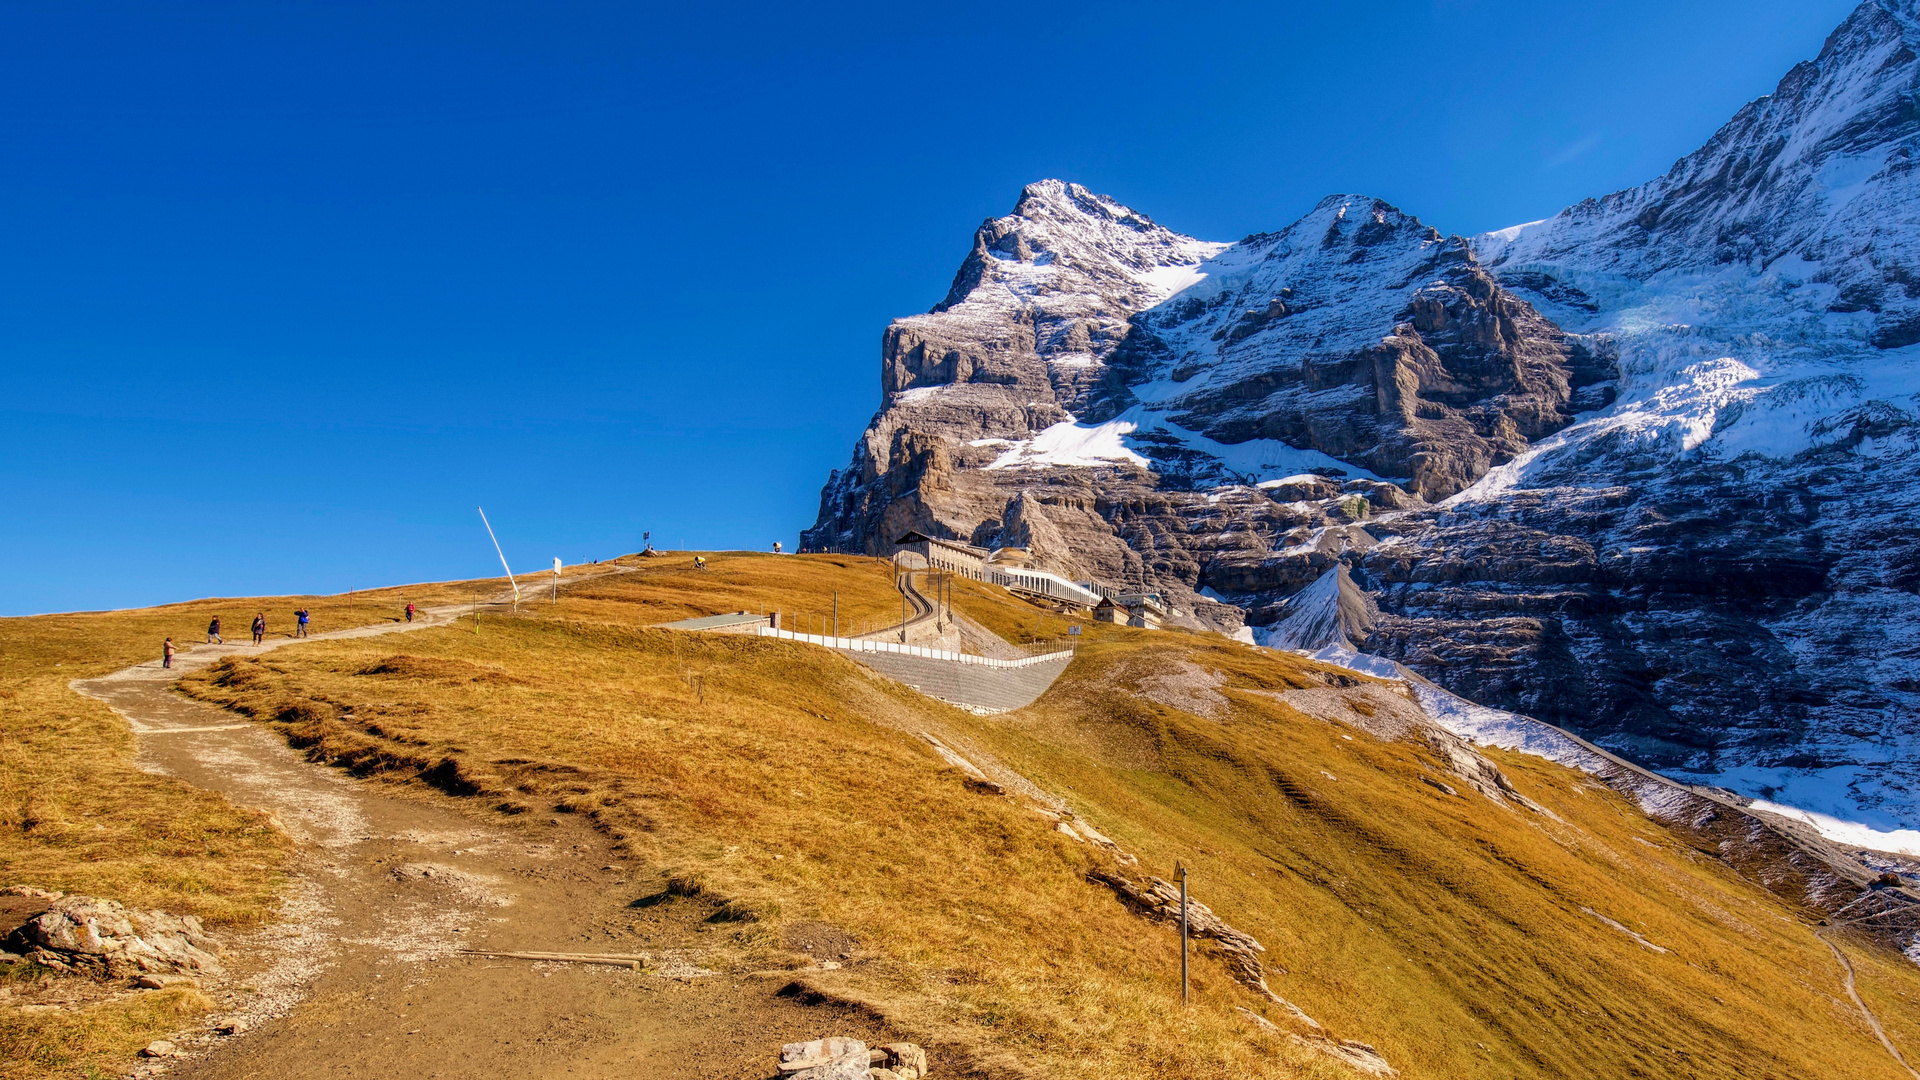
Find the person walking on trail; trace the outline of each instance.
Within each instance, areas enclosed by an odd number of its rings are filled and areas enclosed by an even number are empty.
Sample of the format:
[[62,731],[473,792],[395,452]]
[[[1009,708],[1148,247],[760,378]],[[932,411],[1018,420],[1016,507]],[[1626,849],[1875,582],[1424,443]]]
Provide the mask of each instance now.
[[176,649],[172,640],[169,636],[163,643],[163,668],[171,669],[172,664]]
[[706,561],[703,556],[696,556],[694,563],[695,568],[702,571],[706,570],[707,566]]
[[216,615],[210,621],[207,632],[208,644],[225,644],[221,635],[221,619]]
[[295,638],[306,638],[308,634],[308,628],[310,613],[307,609],[303,608],[295,611],[297,622]]
[[261,645],[266,632],[266,621],[263,613],[257,613],[253,620],[250,627],[253,639],[253,644],[257,646]]
[[406,621],[409,623],[413,622],[416,608],[412,601],[406,605],[405,612]]

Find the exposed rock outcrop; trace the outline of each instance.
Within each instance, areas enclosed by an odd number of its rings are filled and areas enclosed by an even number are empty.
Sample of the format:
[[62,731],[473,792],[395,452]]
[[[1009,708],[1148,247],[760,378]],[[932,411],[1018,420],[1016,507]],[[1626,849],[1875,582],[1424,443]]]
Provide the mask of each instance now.
[[786,1044],[782,1047],[778,1067],[780,1075],[788,1080],[868,1080],[870,1056],[868,1046],[861,1040],[843,1037],[831,1037],[812,1041]]
[[103,977],[128,978],[146,975],[198,976],[221,973],[220,946],[195,917],[126,908],[114,901],[81,896],[14,890],[19,895],[37,895],[47,900],[47,910],[28,920],[4,942],[7,950],[48,968]]
[[914,1043],[896,1042],[870,1048],[861,1040],[845,1037],[830,1037],[813,1041],[785,1044],[781,1050],[778,1071],[783,1080],[918,1080],[928,1074],[927,1054]]
[[[1268,987],[1261,957],[1266,949],[1253,937],[1228,925],[1203,904],[1189,897],[1186,904],[1189,933],[1194,937],[1208,939],[1237,980],[1273,1002],[1285,1002]],[[1181,916],[1181,886],[1150,875],[1140,881],[1116,871],[1094,870],[1089,873],[1089,878],[1112,889],[1121,900],[1153,921],[1178,923]],[[1314,1027],[1320,1027],[1303,1013],[1298,1014]]]

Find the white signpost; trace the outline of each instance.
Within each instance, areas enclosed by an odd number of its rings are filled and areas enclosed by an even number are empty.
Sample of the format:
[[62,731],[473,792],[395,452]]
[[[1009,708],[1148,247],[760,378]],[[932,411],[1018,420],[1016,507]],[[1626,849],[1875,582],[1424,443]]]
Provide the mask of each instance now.
[[562,560],[558,557],[553,558],[553,587],[552,602],[557,605],[557,591],[558,585],[562,572]]

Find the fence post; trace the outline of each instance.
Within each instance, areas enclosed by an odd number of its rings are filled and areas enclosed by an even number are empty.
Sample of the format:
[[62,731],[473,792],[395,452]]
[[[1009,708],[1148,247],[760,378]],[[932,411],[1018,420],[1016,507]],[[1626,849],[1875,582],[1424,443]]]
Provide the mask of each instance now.
[[1179,866],[1181,890],[1180,925],[1181,929],[1181,983],[1183,1004],[1190,1004],[1188,943],[1189,937],[1188,908],[1188,870],[1183,864]]

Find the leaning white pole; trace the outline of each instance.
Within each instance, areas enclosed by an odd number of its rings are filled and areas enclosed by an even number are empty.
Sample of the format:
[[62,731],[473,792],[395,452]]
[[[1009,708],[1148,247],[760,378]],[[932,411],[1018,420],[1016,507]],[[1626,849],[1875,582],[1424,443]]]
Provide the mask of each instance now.
[[496,537],[487,519],[483,508],[477,508],[496,550],[497,554],[508,577],[513,590],[514,600],[516,605],[519,598],[519,591],[515,580],[501,550]]

